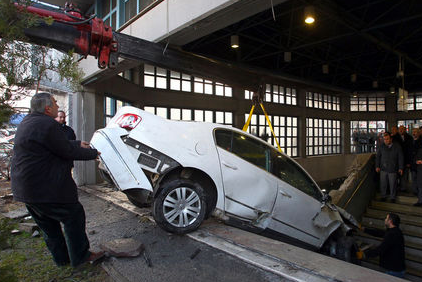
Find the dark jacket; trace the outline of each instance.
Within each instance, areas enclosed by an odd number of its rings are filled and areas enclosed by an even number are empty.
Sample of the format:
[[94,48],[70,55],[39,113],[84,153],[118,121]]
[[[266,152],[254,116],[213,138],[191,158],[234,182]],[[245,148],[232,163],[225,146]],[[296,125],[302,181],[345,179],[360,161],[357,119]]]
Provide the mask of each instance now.
[[59,123],[52,118],[46,115],[38,113],[31,113],[25,117],[18,127],[15,137],[14,152],[11,169],[11,178],[12,190],[15,200],[27,203],[74,203],[78,201],[77,188],[71,174],[71,160],[88,160],[95,159],[97,155],[97,150],[81,148],[80,141],[69,141],[66,137],[61,128]]
[[405,270],[405,253],[404,238],[402,232],[398,227],[389,228],[385,231],[375,229],[365,228],[365,232],[371,235],[384,238],[381,244],[375,248],[366,250],[365,255],[369,257],[374,257],[379,256],[379,262],[380,266],[387,270],[394,271],[401,271]]
[[66,136],[68,140],[76,140],[76,136],[73,129],[65,124],[61,124],[61,128],[65,134],[65,136]]
[[[410,150],[411,158],[411,169],[414,171],[418,170],[417,169],[416,160],[417,162],[417,154],[420,148],[421,150],[422,148],[422,138],[419,137],[417,140],[412,140],[412,145]],[[420,154],[422,153],[419,153],[419,157],[421,157]]]
[[401,134],[397,134],[400,136],[402,149],[403,154],[404,158],[404,164],[406,165],[411,164],[411,157],[412,159],[411,153],[411,149],[413,141],[413,137],[409,134],[406,132],[405,132],[402,139]]
[[404,159],[401,147],[397,143],[393,142],[391,147],[388,147],[385,143],[380,146],[377,151],[376,158],[376,167],[381,169],[381,170],[389,173],[398,172],[398,170],[404,168]]

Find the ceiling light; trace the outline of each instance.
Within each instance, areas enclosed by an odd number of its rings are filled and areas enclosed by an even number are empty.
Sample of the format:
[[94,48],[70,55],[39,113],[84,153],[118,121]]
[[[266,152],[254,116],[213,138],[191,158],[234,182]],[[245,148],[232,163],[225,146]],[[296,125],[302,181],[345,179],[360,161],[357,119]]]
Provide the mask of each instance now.
[[395,87],[391,86],[393,87],[390,87],[390,92],[391,94],[395,94]]
[[305,23],[308,24],[313,24],[315,21],[315,14],[314,7],[312,6],[306,6],[305,9]]
[[287,62],[291,62],[291,52],[284,52],[284,61]]
[[237,35],[232,35],[231,38],[231,48],[235,48],[233,49],[239,48],[239,36]]
[[376,80],[375,79],[372,83],[372,87],[374,88],[378,88],[378,81]]
[[329,72],[329,65],[328,64],[324,64],[323,66],[322,64],[322,70],[323,74],[328,74]]

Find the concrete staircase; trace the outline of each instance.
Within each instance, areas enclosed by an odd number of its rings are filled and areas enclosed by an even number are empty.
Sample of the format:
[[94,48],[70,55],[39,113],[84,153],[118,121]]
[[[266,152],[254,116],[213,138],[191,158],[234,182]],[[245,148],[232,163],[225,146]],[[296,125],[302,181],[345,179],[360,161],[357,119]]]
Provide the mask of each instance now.
[[[393,212],[398,214],[401,219],[400,227],[403,232],[405,241],[406,263],[406,280],[422,282],[422,207],[414,207],[413,205],[418,199],[412,195],[400,193],[400,196],[398,196],[395,203],[384,202],[380,201],[380,196],[378,195],[372,200],[362,218],[362,226],[383,229],[384,229],[384,220],[388,212]],[[374,237],[360,231],[355,237],[357,242],[363,245],[368,244],[375,246],[381,243],[382,238]],[[374,259],[368,259],[362,262],[362,265],[377,270],[381,270],[378,265],[378,258]]]

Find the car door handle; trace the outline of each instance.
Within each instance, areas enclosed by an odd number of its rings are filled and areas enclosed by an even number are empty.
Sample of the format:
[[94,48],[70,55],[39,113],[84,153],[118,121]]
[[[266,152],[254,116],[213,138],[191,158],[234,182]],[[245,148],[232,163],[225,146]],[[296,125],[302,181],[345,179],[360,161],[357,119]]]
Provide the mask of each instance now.
[[280,190],[279,193],[286,197],[291,198],[291,194],[290,196],[289,194],[284,192],[285,191]]
[[237,170],[237,167],[229,163],[223,162],[222,163],[223,165],[234,170]]

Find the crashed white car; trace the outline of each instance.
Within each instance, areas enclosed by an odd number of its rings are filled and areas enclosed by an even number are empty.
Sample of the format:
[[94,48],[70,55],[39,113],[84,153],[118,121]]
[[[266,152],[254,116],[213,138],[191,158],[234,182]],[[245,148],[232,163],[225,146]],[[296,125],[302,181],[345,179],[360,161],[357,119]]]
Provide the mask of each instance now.
[[132,203],[142,207],[152,202],[154,219],[161,228],[174,233],[183,234],[197,229],[206,217],[212,214],[222,219],[238,222],[258,230],[270,230],[320,250],[330,237],[330,244],[338,244],[340,239],[350,228],[344,221],[355,224],[353,217],[329,202],[329,196],[321,191],[311,177],[296,162],[267,143],[252,135],[232,127],[211,123],[167,120],[134,107],[122,107],[106,127],[97,131],[91,141],[92,146],[101,151],[101,161],[99,166],[105,176],[110,178],[118,188],[127,194]]

